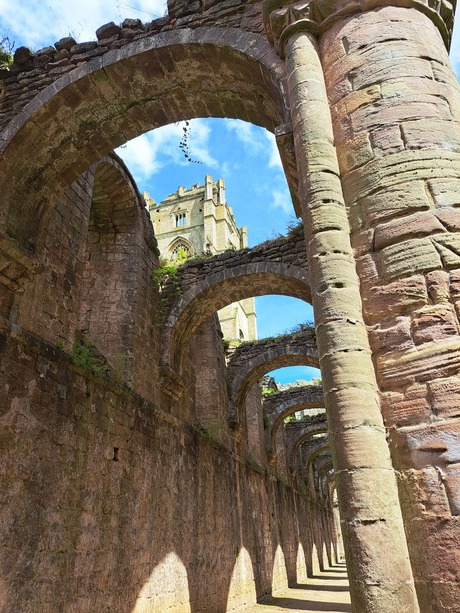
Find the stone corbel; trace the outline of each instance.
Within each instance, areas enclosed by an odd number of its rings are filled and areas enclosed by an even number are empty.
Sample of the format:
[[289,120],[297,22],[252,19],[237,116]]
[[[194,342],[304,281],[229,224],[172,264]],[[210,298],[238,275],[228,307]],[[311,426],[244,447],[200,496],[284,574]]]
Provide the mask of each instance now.
[[172,369],[168,366],[162,366],[160,369],[160,385],[163,392],[177,401],[180,401],[184,394],[185,388],[182,380],[180,376]]
[[0,284],[16,293],[22,292],[26,284],[31,278],[40,268],[36,261],[18,245],[18,243],[4,233],[0,231]]

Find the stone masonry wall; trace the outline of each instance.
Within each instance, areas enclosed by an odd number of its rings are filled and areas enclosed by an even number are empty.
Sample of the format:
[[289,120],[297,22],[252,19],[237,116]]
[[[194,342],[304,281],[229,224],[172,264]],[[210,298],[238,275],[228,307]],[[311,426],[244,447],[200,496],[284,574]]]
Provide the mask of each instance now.
[[[214,613],[234,610],[271,591],[272,584],[296,580],[296,561],[299,544],[311,560],[313,525],[303,501],[297,500],[295,511],[292,491],[261,472],[257,472],[220,443],[126,389],[75,368],[67,354],[33,336],[17,331],[15,336],[1,335],[1,432],[2,528],[2,610],[35,613],[113,611],[165,611],[169,609]],[[281,575],[274,575],[274,558],[279,546],[286,564]],[[273,517],[284,517],[281,523],[273,522]]]

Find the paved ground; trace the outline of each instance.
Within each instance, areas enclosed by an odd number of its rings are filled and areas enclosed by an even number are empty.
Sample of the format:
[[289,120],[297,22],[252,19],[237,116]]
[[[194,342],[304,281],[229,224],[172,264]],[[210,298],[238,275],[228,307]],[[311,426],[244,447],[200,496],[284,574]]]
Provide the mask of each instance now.
[[318,612],[341,613],[352,613],[348,588],[348,583],[345,565],[338,565],[325,571],[310,579],[308,583],[299,585],[295,588],[288,589],[263,603],[257,605],[251,610],[255,613],[277,613],[284,612],[288,613],[303,612],[311,613]]

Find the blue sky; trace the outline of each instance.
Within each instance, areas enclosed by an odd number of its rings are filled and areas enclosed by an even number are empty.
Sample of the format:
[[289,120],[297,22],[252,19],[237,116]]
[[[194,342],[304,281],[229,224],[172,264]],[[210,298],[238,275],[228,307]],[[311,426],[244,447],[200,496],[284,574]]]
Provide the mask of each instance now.
[[[178,185],[189,186],[196,183],[203,183],[205,175],[210,173],[214,179],[221,177],[226,181],[228,202],[233,208],[238,225],[247,225],[250,245],[254,245],[285,231],[287,225],[295,219],[292,205],[273,136],[263,129],[244,122],[214,119],[197,119],[190,122],[189,146],[192,157],[200,162],[191,164],[184,159],[179,146],[183,131],[181,124],[172,124],[138,137],[118,150],[133,174],[141,191],[148,191],[156,201],[160,201],[177,189]],[[79,42],[95,40],[95,29],[110,21],[118,23],[127,17],[148,21],[166,14],[166,0],[80,0],[74,3],[52,0],[40,2],[33,0],[0,0],[0,37],[7,35],[16,47],[24,45],[36,50],[53,43],[60,38],[71,35]],[[282,333],[301,322],[313,319],[311,307],[296,299],[278,296],[257,297],[257,308],[259,337],[270,336]],[[277,370],[274,377],[282,383],[319,376],[317,370],[304,367]],[[460,64],[460,18],[451,47],[451,57],[456,69]]]

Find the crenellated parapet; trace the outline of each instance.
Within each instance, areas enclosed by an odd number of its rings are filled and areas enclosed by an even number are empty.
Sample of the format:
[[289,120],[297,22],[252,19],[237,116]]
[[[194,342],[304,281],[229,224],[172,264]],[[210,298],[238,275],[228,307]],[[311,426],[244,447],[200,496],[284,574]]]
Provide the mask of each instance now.
[[456,1],[441,0],[280,0],[264,0],[263,5],[264,23],[268,37],[274,44],[281,56],[284,57],[285,43],[292,34],[298,31],[305,31],[317,36],[328,29],[336,22],[355,14],[370,11],[389,6],[418,10],[428,16],[438,28],[447,46],[449,46],[452,34]]

